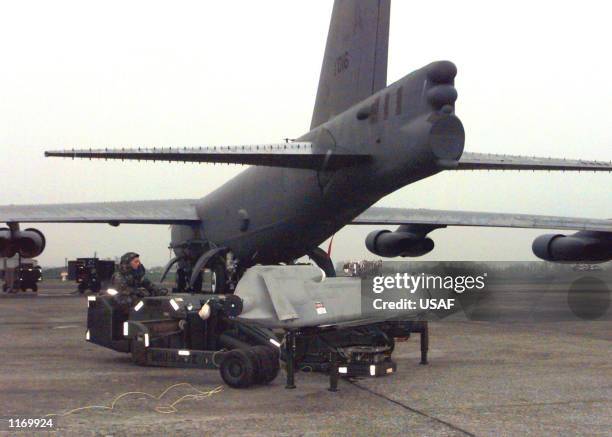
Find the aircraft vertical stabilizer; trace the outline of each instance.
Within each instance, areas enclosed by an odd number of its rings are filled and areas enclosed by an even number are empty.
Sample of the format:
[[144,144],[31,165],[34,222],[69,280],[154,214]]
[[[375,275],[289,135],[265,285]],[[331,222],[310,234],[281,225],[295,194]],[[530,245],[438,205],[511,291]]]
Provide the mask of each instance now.
[[390,10],[390,0],[335,0],[332,15],[311,126],[311,130],[386,86],[389,30]]

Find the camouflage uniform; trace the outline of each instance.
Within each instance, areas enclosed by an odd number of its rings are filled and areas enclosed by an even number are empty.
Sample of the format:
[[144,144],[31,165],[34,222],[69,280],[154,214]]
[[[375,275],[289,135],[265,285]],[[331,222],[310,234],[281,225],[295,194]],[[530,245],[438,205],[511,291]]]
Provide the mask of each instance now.
[[111,288],[114,288],[119,293],[115,296],[115,300],[122,306],[131,307],[141,298],[147,296],[161,296],[169,294],[167,290],[158,286],[145,277],[145,267],[141,264],[137,269],[133,269],[130,265],[130,261],[139,255],[133,252],[129,252],[122,256],[118,270],[113,276],[111,282]]

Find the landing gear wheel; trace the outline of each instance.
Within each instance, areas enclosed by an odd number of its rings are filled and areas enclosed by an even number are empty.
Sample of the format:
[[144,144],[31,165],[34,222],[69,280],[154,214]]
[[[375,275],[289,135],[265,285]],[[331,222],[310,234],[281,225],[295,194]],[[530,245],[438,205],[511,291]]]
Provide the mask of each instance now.
[[260,378],[258,382],[264,384],[268,384],[276,378],[280,370],[279,361],[279,356],[278,352],[270,347],[264,346],[257,346],[253,348],[254,352],[258,355],[260,367]]
[[253,384],[256,369],[255,368],[255,364],[249,355],[244,350],[236,349],[227,353],[222,362],[220,368],[220,374],[225,383],[231,387],[236,388],[245,388]]
[[193,293],[200,293],[202,292],[203,280],[203,272],[200,272],[197,277],[195,282],[190,292]]
[[211,292],[214,294],[223,294],[228,292],[227,275],[225,265],[222,259],[217,257],[211,261],[211,263],[209,267],[211,271]]
[[176,273],[176,287],[177,288],[173,289],[173,293],[182,293],[186,291],[188,278],[184,268],[180,267],[178,267]]

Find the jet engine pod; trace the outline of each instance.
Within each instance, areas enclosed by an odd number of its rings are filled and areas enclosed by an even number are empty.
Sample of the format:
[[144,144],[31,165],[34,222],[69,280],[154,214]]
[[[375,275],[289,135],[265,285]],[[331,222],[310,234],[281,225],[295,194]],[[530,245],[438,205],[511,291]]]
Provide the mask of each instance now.
[[548,234],[537,237],[532,244],[533,253],[538,257],[546,261],[559,262],[604,262],[612,260],[612,233],[588,231],[581,231],[569,236],[558,234]]
[[8,228],[0,228],[0,257],[5,257],[9,258],[14,256],[17,252],[17,251],[11,237],[11,230]]
[[369,251],[377,255],[384,257],[395,257],[399,256],[406,257],[418,257],[426,254],[430,252],[434,249],[434,242],[429,238],[411,232],[399,231],[379,230],[369,233],[366,239],[366,246]]
[[42,232],[33,228],[29,228],[25,230],[13,232],[12,241],[15,248],[23,258],[33,258],[39,255],[44,251],[46,244],[46,240]]

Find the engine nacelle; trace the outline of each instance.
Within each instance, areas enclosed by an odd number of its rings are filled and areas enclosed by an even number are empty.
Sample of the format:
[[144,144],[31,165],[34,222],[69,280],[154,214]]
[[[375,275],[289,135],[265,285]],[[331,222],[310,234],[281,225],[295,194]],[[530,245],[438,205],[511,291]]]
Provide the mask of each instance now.
[[387,230],[380,230],[369,233],[366,239],[366,246],[369,251],[379,256],[386,257],[395,257],[399,256],[406,257],[418,257],[426,254],[430,252],[434,249],[434,243],[431,239],[416,233],[403,231],[399,230],[394,232]]
[[11,238],[11,230],[8,228],[0,228],[0,257],[5,257],[10,258],[16,254],[16,249],[12,243]]
[[36,229],[30,228],[22,231],[18,230],[11,231],[9,228],[2,228],[0,231],[0,257],[11,257],[18,253],[25,258],[33,258],[39,255],[44,251],[46,244],[46,240],[43,233]]
[[604,262],[612,260],[612,233],[588,231],[581,231],[569,236],[558,234],[548,234],[537,237],[532,244],[533,253],[538,257],[546,261],[559,262]]

